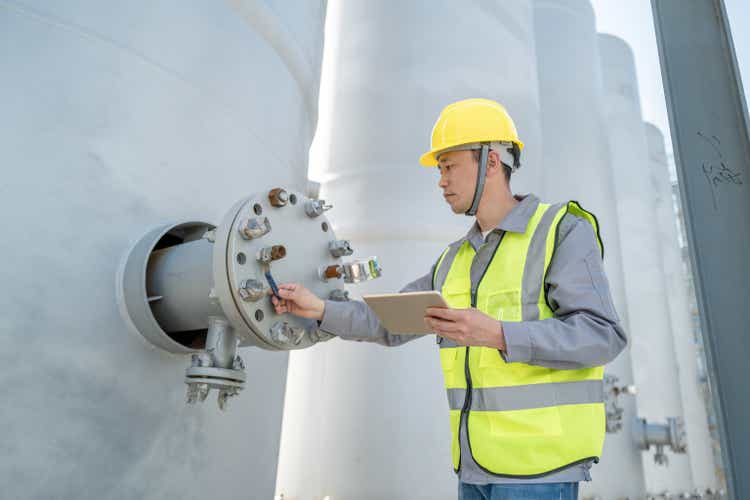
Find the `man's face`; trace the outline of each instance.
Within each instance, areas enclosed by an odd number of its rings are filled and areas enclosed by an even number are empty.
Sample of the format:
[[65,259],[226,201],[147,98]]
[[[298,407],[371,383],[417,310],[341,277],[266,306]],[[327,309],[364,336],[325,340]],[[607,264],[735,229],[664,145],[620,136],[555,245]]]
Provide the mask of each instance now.
[[439,186],[442,190],[444,198],[451,207],[452,211],[457,214],[466,212],[471,206],[475,190],[478,164],[470,150],[454,151],[440,154],[438,166],[440,176]]

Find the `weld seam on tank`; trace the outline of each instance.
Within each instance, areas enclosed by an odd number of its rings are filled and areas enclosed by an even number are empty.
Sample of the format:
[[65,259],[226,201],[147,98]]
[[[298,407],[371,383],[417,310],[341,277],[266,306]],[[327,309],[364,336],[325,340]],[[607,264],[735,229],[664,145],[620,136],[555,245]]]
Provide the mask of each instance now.
[[281,59],[297,84],[303,97],[310,121],[310,125],[313,130],[317,120],[317,100],[314,96],[318,87],[312,65],[307,59],[301,49],[296,37],[279,22],[279,18],[272,10],[259,0],[231,0],[229,2],[252,27],[256,33],[260,34]]

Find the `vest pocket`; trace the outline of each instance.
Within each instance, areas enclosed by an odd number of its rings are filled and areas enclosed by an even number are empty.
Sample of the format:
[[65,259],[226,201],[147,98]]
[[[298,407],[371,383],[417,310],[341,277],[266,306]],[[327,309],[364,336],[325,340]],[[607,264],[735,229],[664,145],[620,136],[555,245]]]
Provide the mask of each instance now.
[[480,350],[479,362],[478,364],[480,369],[490,369],[494,368],[499,369],[503,369],[506,363],[501,357],[498,349],[482,347]]
[[491,412],[490,425],[491,435],[498,437],[506,437],[510,436],[530,438],[539,437],[552,437],[562,435],[560,416],[558,407],[552,407],[496,412]]
[[458,355],[458,348],[440,348],[440,360],[442,368],[444,372],[448,372],[454,370],[456,362]]
[[468,424],[469,441],[472,454],[479,465],[495,473],[516,475],[533,474],[555,468],[565,464],[547,464],[545,458],[551,458],[552,462],[557,462],[558,456],[557,449],[563,436],[559,414],[557,407],[523,410],[501,411],[473,411],[469,413]]
[[486,314],[493,318],[503,321],[521,321],[522,317],[521,312],[521,289],[509,289],[507,290],[500,290],[487,294],[487,298],[486,303],[482,309]]
[[439,348],[440,361],[443,373],[446,388],[462,388],[466,387],[466,383],[464,373],[463,356],[460,356],[460,351],[466,349],[463,347],[455,347],[451,348]]

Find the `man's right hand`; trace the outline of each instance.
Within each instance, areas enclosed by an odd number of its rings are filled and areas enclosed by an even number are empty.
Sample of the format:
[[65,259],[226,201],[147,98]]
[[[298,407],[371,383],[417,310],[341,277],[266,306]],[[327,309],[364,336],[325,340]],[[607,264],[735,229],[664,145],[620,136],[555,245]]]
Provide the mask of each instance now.
[[325,302],[303,286],[296,283],[287,283],[278,285],[280,300],[272,295],[271,299],[277,314],[289,313],[298,316],[318,320],[322,320],[325,308]]

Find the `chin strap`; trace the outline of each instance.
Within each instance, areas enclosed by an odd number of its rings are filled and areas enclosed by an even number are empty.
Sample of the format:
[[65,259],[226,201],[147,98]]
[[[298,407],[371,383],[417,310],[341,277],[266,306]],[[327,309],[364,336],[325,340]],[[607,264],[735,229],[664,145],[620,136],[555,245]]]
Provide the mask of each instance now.
[[464,214],[468,216],[475,216],[481,199],[486,178],[487,163],[490,146],[486,143],[482,144],[477,178],[476,189],[471,207]]
[[521,166],[520,161],[520,155],[521,153],[520,148],[516,143],[512,143],[511,154],[512,154],[514,159],[513,163],[512,172],[515,173],[520,167]]

